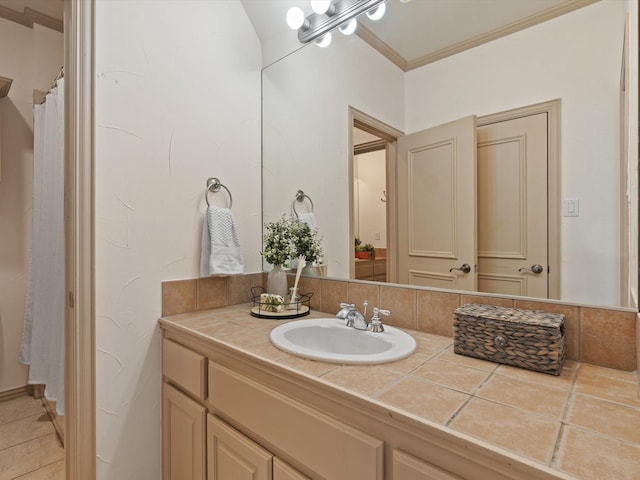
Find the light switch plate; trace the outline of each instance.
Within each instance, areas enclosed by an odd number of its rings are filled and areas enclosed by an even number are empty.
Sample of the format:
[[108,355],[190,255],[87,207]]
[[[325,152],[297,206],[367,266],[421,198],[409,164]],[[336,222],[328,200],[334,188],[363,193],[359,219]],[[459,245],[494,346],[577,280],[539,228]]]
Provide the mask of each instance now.
[[579,199],[575,198],[568,198],[563,200],[563,217],[579,217]]

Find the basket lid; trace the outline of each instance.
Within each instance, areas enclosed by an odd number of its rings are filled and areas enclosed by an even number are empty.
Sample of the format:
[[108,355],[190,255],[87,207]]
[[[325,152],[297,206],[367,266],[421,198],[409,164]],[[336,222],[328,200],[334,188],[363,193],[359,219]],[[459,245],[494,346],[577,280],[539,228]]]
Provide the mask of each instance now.
[[453,310],[456,317],[466,317],[489,319],[517,323],[523,323],[547,327],[559,327],[564,324],[565,316],[562,314],[553,313],[539,310],[530,310],[504,307],[492,305],[478,304],[467,304]]

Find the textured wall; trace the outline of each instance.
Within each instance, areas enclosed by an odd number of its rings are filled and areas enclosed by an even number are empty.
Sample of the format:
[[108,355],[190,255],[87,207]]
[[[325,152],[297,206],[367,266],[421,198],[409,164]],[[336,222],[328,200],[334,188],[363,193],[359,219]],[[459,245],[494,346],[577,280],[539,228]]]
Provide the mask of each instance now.
[[[260,187],[260,44],[239,1],[141,1],[131,2],[98,1],[96,11],[96,301],[97,479],[161,479],[161,453],[160,340],[156,322],[161,312],[161,281],[198,276],[201,227],[205,205],[203,195],[207,177],[216,176],[233,192],[233,210],[243,248],[246,272],[260,271],[261,220]],[[216,194],[215,201],[225,200]]]

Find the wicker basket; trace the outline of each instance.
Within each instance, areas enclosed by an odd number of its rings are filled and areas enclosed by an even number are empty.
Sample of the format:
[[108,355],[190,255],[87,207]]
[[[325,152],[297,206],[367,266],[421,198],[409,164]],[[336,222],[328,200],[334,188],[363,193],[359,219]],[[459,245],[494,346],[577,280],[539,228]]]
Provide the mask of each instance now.
[[565,358],[565,320],[564,315],[535,310],[525,310],[478,304],[468,304],[454,310],[454,349],[455,353],[555,375],[559,375]]

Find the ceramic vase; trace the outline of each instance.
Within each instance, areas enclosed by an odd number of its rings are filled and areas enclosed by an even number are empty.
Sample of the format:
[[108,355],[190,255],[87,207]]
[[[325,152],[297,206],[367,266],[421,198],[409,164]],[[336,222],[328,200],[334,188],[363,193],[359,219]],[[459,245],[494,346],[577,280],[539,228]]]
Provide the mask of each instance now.
[[287,274],[283,269],[281,265],[274,265],[272,269],[268,274],[267,281],[267,292],[271,294],[275,294],[279,295],[283,297],[283,300],[287,295],[288,291]]
[[307,264],[302,270],[301,274],[305,276],[317,277],[321,277],[326,276],[326,265],[317,265]]

